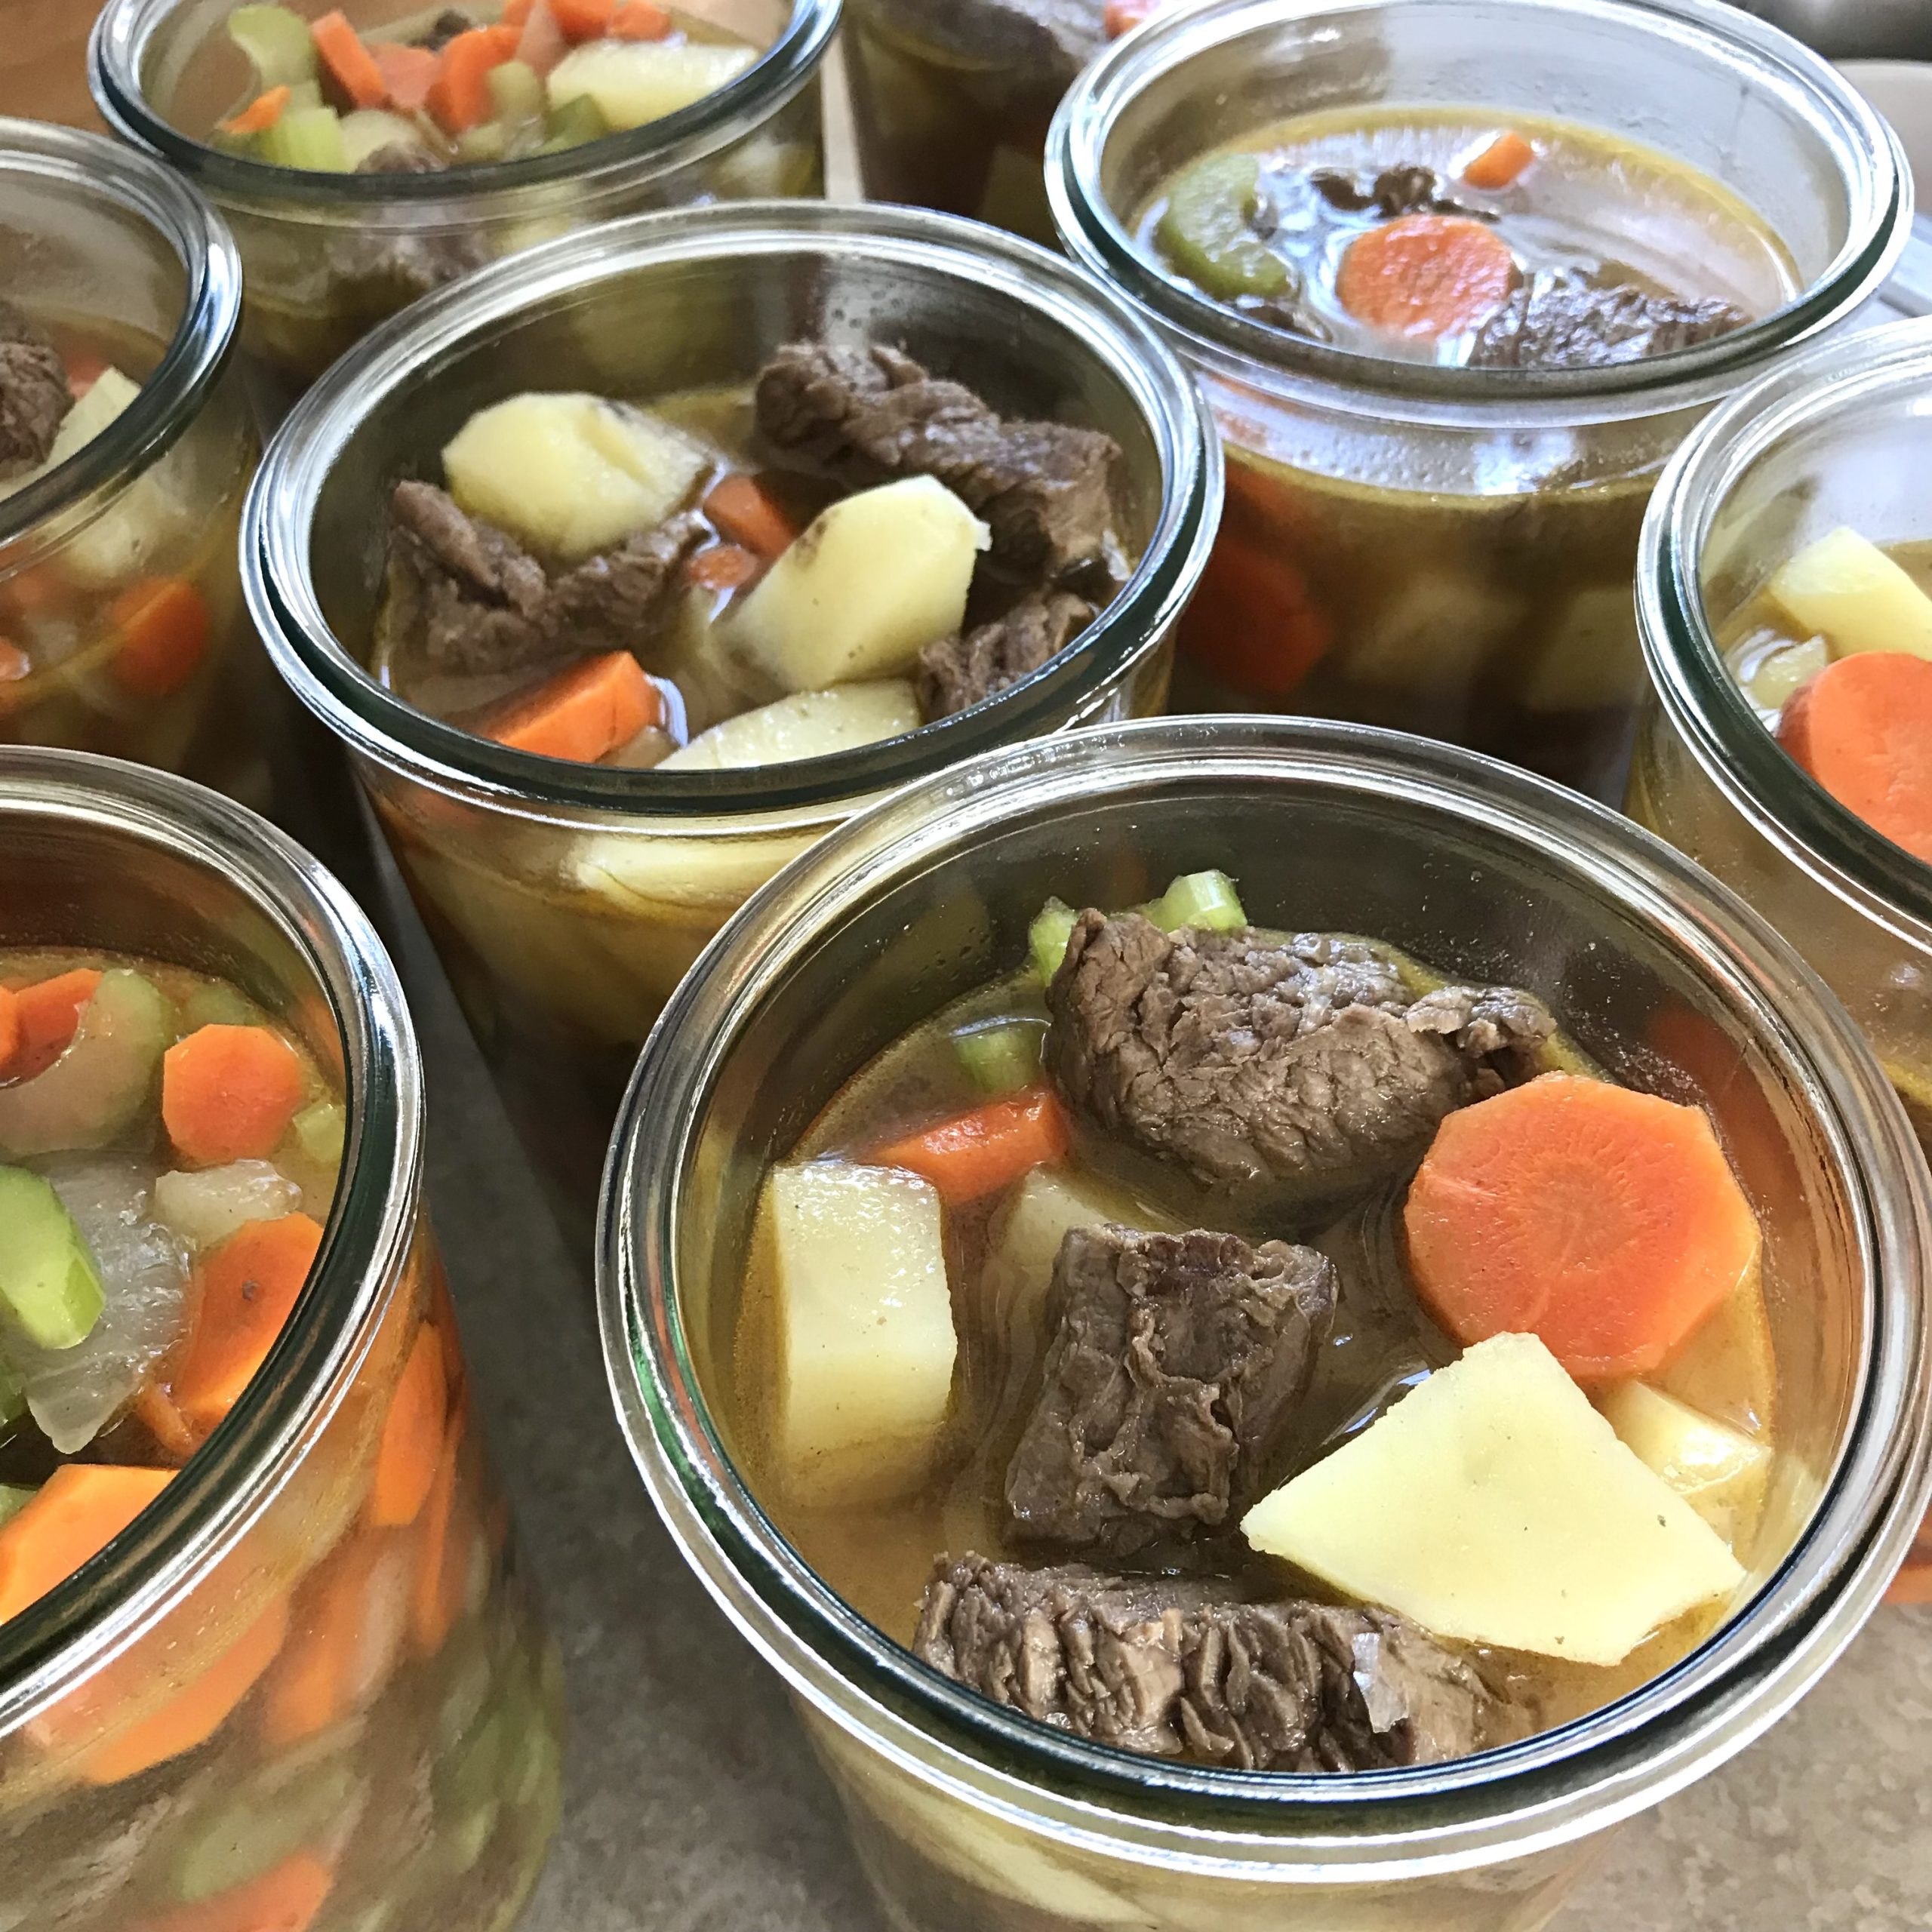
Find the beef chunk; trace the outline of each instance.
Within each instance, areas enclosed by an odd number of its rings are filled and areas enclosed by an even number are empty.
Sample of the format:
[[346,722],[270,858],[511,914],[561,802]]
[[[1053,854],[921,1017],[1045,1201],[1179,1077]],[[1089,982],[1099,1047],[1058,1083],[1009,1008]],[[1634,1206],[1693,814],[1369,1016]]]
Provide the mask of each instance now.
[[543,622],[550,589],[543,566],[503,533],[469,518],[445,492],[426,483],[412,481],[398,484],[392,497],[387,621],[437,670],[486,673],[512,669],[557,654]]
[[[370,216],[342,233],[330,246],[331,306],[374,319],[385,317],[492,260],[490,238],[478,224],[453,223],[445,211],[424,209],[417,219],[401,213]],[[418,174],[441,171],[444,165],[425,146],[398,142],[375,150],[358,165],[360,174]]]
[[994,1701],[1095,1742],[1232,1769],[1306,1772],[1363,1770],[1445,1761],[1510,1740],[1521,1728],[1469,1662],[1411,1622],[1391,1613],[1293,1601],[1246,1604],[1218,1586],[1126,1580],[1076,1566],[1032,1571],[971,1555],[940,1560],[927,1588],[915,1648],[921,1660]]
[[948,54],[968,67],[989,70],[961,77],[983,106],[993,107],[1032,100],[1055,100],[1106,45],[1103,0],[900,0],[894,23],[908,37]]
[[680,567],[706,538],[706,528],[697,515],[688,513],[627,538],[614,549],[584,561],[556,580],[543,617],[547,630],[571,650],[601,652],[639,647],[660,625]]
[[1021,681],[1057,657],[1094,618],[1094,609],[1084,598],[1063,591],[1030,595],[1002,618],[925,646],[920,656],[918,685],[924,715],[929,722],[969,709]]
[[1456,987],[1415,999],[1391,964],[1367,943],[1326,935],[1272,936],[1254,932],[1166,934],[1138,914],[1112,918],[1091,909],[1080,916],[1048,995],[1053,1020],[1045,1053],[1049,1070],[1068,1103],[1112,1134],[1181,1166],[1210,1188],[1278,1183],[1306,1194],[1358,1182],[1421,1152],[1444,1116],[1460,1106],[1500,1090],[1554,1028],[1541,1003],[1513,989]]
[[442,164],[435,155],[418,143],[397,140],[372,150],[358,164],[357,173],[417,174],[442,171]]
[[0,300],[0,478],[21,475],[44,464],[73,401],[63,358],[41,328],[11,303]]
[[1564,272],[1528,278],[1481,330],[1470,355],[1471,366],[1557,369],[1597,368],[1661,355],[1704,342],[1744,325],[1749,318],[1728,303],[1715,300],[1686,300],[1649,292],[1626,282],[1609,282]]
[[1307,177],[1310,186],[1331,206],[1345,212],[1360,213],[1373,209],[1384,220],[1426,212],[1482,217],[1479,211],[1460,202],[1444,190],[1440,177],[1434,170],[1418,164],[1407,164],[1384,169],[1365,187],[1358,177],[1336,169],[1312,170]]
[[451,40],[475,29],[479,23],[469,14],[458,8],[445,8],[439,13],[416,43],[431,51],[440,52]]
[[854,349],[806,343],[783,348],[761,372],[756,389],[759,430],[777,448],[810,458],[854,487],[872,487],[910,475],[934,475],[952,489],[991,527],[995,561],[1014,573],[1054,577],[1103,551],[1112,520],[1111,472],[1120,452],[1112,438],[1099,432],[1053,423],[1004,422],[968,387],[932,377],[914,359],[888,346]]
[[1006,1497],[1020,1534],[1029,1539],[1124,1557],[1167,1538],[1226,1525],[1266,1490],[1270,1460],[1308,1387],[1337,1298],[1333,1265],[1315,1251],[1272,1240],[1255,1247],[1235,1235],[1198,1231],[1177,1236],[1106,1227],[1069,1230],[1057,1256],[1051,1302],[1059,1322],[1045,1364],[1042,1390],[1008,1472]]

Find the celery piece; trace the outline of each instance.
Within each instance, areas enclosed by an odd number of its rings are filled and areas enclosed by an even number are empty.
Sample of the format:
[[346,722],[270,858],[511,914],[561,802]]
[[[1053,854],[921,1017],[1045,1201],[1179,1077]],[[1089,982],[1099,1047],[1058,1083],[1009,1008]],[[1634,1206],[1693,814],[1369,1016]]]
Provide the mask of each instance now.
[[1038,1078],[1044,1027],[1032,1020],[1001,1020],[982,1023],[961,1029],[952,1035],[955,1050],[964,1070],[980,1089],[994,1096],[1014,1092],[1032,1084]]
[[381,109],[358,109],[344,115],[341,121],[341,134],[348,171],[355,171],[371,157],[386,149],[398,149],[428,152],[418,125],[407,117]]
[[317,55],[309,22],[290,8],[277,5],[248,5],[238,8],[228,17],[227,29],[231,40],[249,59],[257,71],[260,92],[275,87],[315,81],[318,72]]
[[340,118],[332,109],[324,107],[285,113],[262,137],[263,158],[276,165],[303,171],[344,173],[351,171]]
[[294,1117],[292,1125],[297,1143],[306,1158],[321,1165],[339,1164],[343,1153],[346,1133],[346,1117],[343,1108],[335,1102],[322,1100],[304,1107]]
[[336,1826],[357,1817],[363,1798],[355,1765],[340,1756],[289,1772],[276,1768],[232,1793],[226,1801],[202,1809],[174,1848],[174,1892],[185,1905],[198,1906],[254,1881]]
[[546,118],[546,138],[543,145],[543,152],[559,151],[603,138],[611,132],[608,122],[595,101],[586,94],[574,97],[549,111]]
[[63,1350],[77,1346],[91,1334],[105,1308],[105,1294],[97,1267],[79,1229],[51,1186],[43,1177],[17,1168],[0,1169],[0,1295],[11,1319],[27,1340],[42,1349]]
[[1074,909],[1056,897],[1048,901],[1029,929],[1029,944],[1035,971],[1043,983],[1051,982],[1063,961],[1076,917]]
[[455,145],[457,159],[466,165],[484,165],[502,160],[508,152],[509,137],[503,122],[488,120],[457,136]]
[[542,118],[546,110],[546,94],[543,78],[532,66],[521,60],[511,59],[490,69],[485,78],[497,118],[506,123],[518,123]]
[[265,1018],[260,1009],[235,989],[224,983],[211,982],[198,987],[186,998],[180,1012],[183,1037],[210,1025],[261,1026]]
[[1170,188],[1168,207],[1156,228],[1156,242],[1171,264],[1212,297],[1226,300],[1244,296],[1270,297],[1290,293],[1295,279],[1288,263],[1264,243],[1253,225],[1262,208],[1260,159],[1253,153],[1211,155],[1184,171]]
[[1232,879],[1217,869],[1177,877],[1161,898],[1145,909],[1145,915],[1167,932],[1190,929],[1227,932],[1244,927],[1248,922]]
[[[25,1158],[106,1146],[125,1129],[150,1101],[163,1052],[177,1036],[174,1008],[152,983],[132,971],[118,968],[106,971],[82,1014],[75,1038],[54,1065],[29,1079],[0,1087],[0,1156]],[[5,1238],[8,1218],[0,1213],[0,1238]]]
[[[5,1355],[0,1353],[0,1431],[8,1430],[26,1414],[27,1406],[26,1392],[17,1371]],[[20,1506],[17,1503],[8,1507],[9,1496],[17,1493],[30,1496],[32,1491],[14,1492],[0,1484],[0,1523]]]
[[32,1501],[37,1492],[34,1488],[0,1484],[0,1525],[3,1525]]

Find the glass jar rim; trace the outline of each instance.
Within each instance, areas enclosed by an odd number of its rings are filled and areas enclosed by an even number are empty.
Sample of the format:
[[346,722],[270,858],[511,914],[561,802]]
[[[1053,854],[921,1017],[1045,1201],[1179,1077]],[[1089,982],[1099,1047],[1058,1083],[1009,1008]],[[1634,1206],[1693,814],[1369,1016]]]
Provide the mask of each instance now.
[[1045,180],[1057,226],[1068,252],[1091,272],[1120,286],[1187,344],[1190,354],[1247,378],[1315,383],[1325,392],[1358,393],[1377,408],[1469,414],[1542,410],[1560,421],[1572,410],[1617,404],[1631,415],[1686,407],[1724,393],[1767,356],[1816,334],[1855,309],[1886,281],[1910,234],[1912,182],[1898,137],[1869,103],[1829,63],[1767,22],[1716,0],[1481,0],[1484,6],[1608,19],[1657,38],[1662,51],[1689,45],[1734,60],[1748,60],[1767,82],[1801,94],[1834,125],[1853,206],[1850,231],[1837,257],[1804,292],[1769,315],[1709,341],[1656,357],[1598,368],[1546,371],[1445,368],[1305,340],[1238,314],[1161,271],[1134,240],[1102,190],[1102,167],[1109,134],[1121,113],[1150,87],[1211,48],[1265,26],[1316,16],[1439,10],[1455,0],[1209,0],[1208,4],[1158,12],[1093,62],[1063,99],[1048,134]]
[[[1909,1124],[1863,1035],[1784,941],[1741,901],[1673,850],[1603,806],[1469,752],[1364,727],[1278,718],[1217,717],[1100,728],[995,754],[897,794],[822,841],[739,912],[675,994],[638,1064],[607,1166],[597,1264],[606,1373],[634,1460],[685,1555],[734,1623],[801,1694],[924,1779],[1023,1822],[1048,1807],[1055,1837],[1178,1849],[1195,1858],[1284,1845],[1355,1880],[1464,1869],[1561,1844],[1643,1809],[1746,1746],[1810,1687],[1875,1607],[1932,1494],[1926,1312],[1918,1287],[1932,1225]],[[673,1287],[680,1177],[696,1131],[743,1029],[798,958],[894,882],[941,867],[1015,811],[1089,802],[1196,779],[1204,765],[1238,781],[1323,785],[1361,804],[1392,795],[1514,838],[1587,889],[1643,916],[1721,989],[1804,1095],[1854,1204],[1869,1321],[1863,1392],[1832,1482],[1790,1555],[1755,1598],[1688,1658],[1604,1710],[1521,1744],[1450,1764],[1334,1778],[1208,1770],[1112,1750],[1032,1722],[964,1690],[880,1634],[811,1570],[765,1515],[732,1462],[700,1384]]]
[[478,198],[533,200],[558,188],[580,192],[624,180],[639,170],[666,171],[700,159],[738,134],[748,116],[758,118],[795,94],[815,75],[836,34],[844,0],[794,0],[786,28],[749,68],[700,100],[638,128],[614,133],[577,148],[503,162],[465,164],[430,174],[321,174],[226,153],[183,133],[149,105],[141,73],[152,38],[170,16],[194,0],[107,0],[91,35],[88,68],[95,103],[103,118],[122,138],[158,155],[220,201],[297,204],[373,213],[382,208],[473,202]]
[[145,768],[80,752],[11,747],[0,751],[0,836],[10,824],[65,821],[142,845],[215,875],[241,894],[305,962],[328,999],[343,1048],[347,1131],[340,1179],[318,1260],[279,1339],[231,1413],[132,1525],[61,1583],[0,1626],[0,1737],[99,1666],[205,1577],[279,1490],[349,1390],[414,1235],[423,1160],[422,1075],[415,1034],[395,971],[371,926],[345,888],[289,838],[242,808],[202,787]]
[[1783,749],[1750,706],[1727,666],[1702,595],[1704,552],[1718,516],[1747,471],[1777,446],[1851,405],[1894,392],[1932,399],[1932,319],[1920,318],[1818,345],[1781,365],[1699,424],[1666,467],[1651,501],[1641,534],[1636,589],[1640,634],[1657,695],[1709,777],[1764,837],[1872,918],[1921,946],[1932,946],[1932,866],[1890,841],[1832,795]]
[[[281,674],[306,706],[361,754],[444,791],[490,802],[532,801],[548,810],[691,820],[840,808],[1054,723],[1096,703],[1108,686],[1152,650],[1184,608],[1205,566],[1220,519],[1223,481],[1221,443],[1198,388],[1158,334],[1117,297],[1042,248],[949,216],[897,208],[781,201],[736,202],[642,214],[539,245],[433,294],[371,334],[298,402],[268,451],[247,501],[242,544],[243,583],[251,614]],[[466,346],[543,303],[638,270],[697,260],[786,254],[803,249],[936,272],[1026,306],[1082,337],[1135,401],[1160,449],[1164,478],[1161,512],[1144,553],[1124,589],[1073,643],[1044,667],[978,706],[882,743],[786,764],[669,772],[576,765],[495,744],[418,712],[380,684],[332,634],[314,591],[308,534],[329,468],[371,405],[423,380]]]
[[182,315],[162,359],[127,408],[114,422],[53,470],[0,502],[0,555],[38,535],[54,519],[65,525],[83,503],[118,491],[171,450],[198,417],[226,366],[239,326],[243,277],[238,250],[224,220],[190,186],[151,158],[100,135],[54,125],[0,117],[0,177],[27,177],[97,198],[105,195],[144,221],[175,251],[186,281]]

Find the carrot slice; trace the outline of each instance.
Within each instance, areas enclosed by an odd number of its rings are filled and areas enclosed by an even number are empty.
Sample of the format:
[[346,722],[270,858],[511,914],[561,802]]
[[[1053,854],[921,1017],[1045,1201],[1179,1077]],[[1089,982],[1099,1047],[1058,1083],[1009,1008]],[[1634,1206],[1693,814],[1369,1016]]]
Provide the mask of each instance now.
[[664,718],[664,705],[656,687],[629,652],[618,651],[582,660],[510,706],[485,735],[507,746],[560,759],[595,763]]
[[1183,620],[1181,635],[1184,650],[1213,674],[1244,694],[1268,699],[1284,698],[1297,689],[1330,649],[1334,640],[1333,622],[1315,598],[1300,568],[1279,551],[1224,531],[1216,544],[1195,599]]
[[1461,332],[1481,321],[1503,304],[1514,285],[1517,268],[1509,246],[1493,229],[1472,218],[1423,214],[1408,216],[1370,229],[1352,242],[1343,258],[1335,283],[1337,297],[1351,315],[1383,333],[1414,340],[1429,340]]
[[398,112],[411,114],[424,107],[441,69],[439,56],[429,49],[398,42],[377,42],[368,48],[381,75],[390,106]]
[[499,17],[499,24],[521,29],[528,22],[536,4],[536,0],[506,0]]
[[488,78],[491,71],[512,56],[521,35],[518,29],[480,27],[455,35],[441,50],[440,70],[428,91],[426,106],[444,129],[452,135],[462,134],[491,118],[495,109]]
[[387,104],[388,96],[381,67],[345,14],[338,9],[314,21],[310,32],[318,54],[329,74],[353,106],[358,109],[380,108]]
[[265,1684],[262,1709],[263,1737],[271,1750],[282,1750],[328,1730],[371,1705],[398,1663],[406,1637],[412,1576],[409,1539],[378,1535],[354,1537],[305,1582],[298,1602],[291,1638]]
[[196,1446],[195,1436],[169,1392],[158,1383],[150,1382],[143,1388],[133,1405],[132,1414],[165,1453],[184,1463]]
[[70,392],[77,401],[85,397],[109,366],[107,358],[100,351],[89,346],[78,344],[64,347],[63,352]]
[[292,89],[286,85],[267,89],[238,113],[220,124],[222,131],[232,135],[245,136],[266,131],[277,125],[292,95]]
[[267,1027],[211,1023],[170,1047],[163,1057],[162,1110],[163,1122],[177,1149],[188,1160],[202,1166],[217,1166],[241,1159],[266,1158],[281,1140],[303,1099],[306,1084],[301,1061],[289,1044]]
[[1117,38],[1139,26],[1163,9],[1169,0],[1109,0],[1103,13],[1103,29],[1107,38]]
[[441,1649],[461,1612],[468,1554],[461,1535],[460,1454],[464,1431],[463,1416],[452,1417],[423,1515],[417,1566],[411,1594],[410,1623],[413,1645],[418,1657],[432,1657]]
[[128,1527],[172,1479],[173,1471],[100,1465],[66,1464],[54,1471],[30,1500],[0,1528],[0,1623],[17,1615],[59,1585]]
[[761,567],[759,558],[749,550],[734,544],[720,544],[700,553],[686,566],[685,576],[689,582],[702,588],[718,590],[738,589],[758,576]]
[[567,38],[574,43],[603,37],[608,29],[616,0],[546,0],[558,26]]
[[1536,159],[1536,150],[1529,141],[1512,129],[1500,134],[1463,169],[1463,180],[1469,186],[1481,191],[1497,191],[1508,186],[1518,179]]
[[212,1897],[141,1921],[134,1932],[307,1932],[318,1915],[334,1886],[333,1869],[312,1851],[297,1853],[260,1876]]
[[722,479],[703,499],[703,512],[724,537],[767,561],[776,558],[788,549],[800,533],[790,518],[753,477],[735,474]]
[[1793,758],[1835,798],[1885,837],[1923,860],[1932,861],[1932,662],[1906,653],[1866,652],[1830,663],[1789,702],[1779,723],[1779,740]]
[[1704,1112],[1584,1076],[1553,1073],[1451,1115],[1441,1128],[1412,1184],[1403,1214],[1408,1255],[1419,1294],[1439,1322],[1466,1346],[1502,1333],[1535,1333],[1578,1380],[1598,1381],[1655,1371],[1734,1288],[1759,1252],[1759,1226]]
[[0,638],[0,684],[23,680],[29,675],[32,667],[31,660],[24,650],[9,640]]
[[174,1382],[174,1399],[189,1425],[204,1437],[225,1417],[272,1351],[314,1263],[322,1238],[322,1229],[307,1215],[297,1214],[245,1226],[211,1252],[199,1269],[200,1300],[194,1331]]
[[878,1150],[872,1158],[881,1164],[907,1168],[930,1180],[948,1204],[960,1204],[980,1198],[1014,1181],[1036,1165],[1058,1162],[1067,1152],[1070,1138],[1064,1113],[1051,1091],[1041,1086],[943,1122]]
[[416,1521],[434,1486],[445,1431],[447,1392],[441,1343],[435,1327],[426,1324],[420,1330],[394,1392],[380,1439],[370,1499],[370,1520],[378,1527],[400,1527]]
[[137,696],[160,700],[186,685],[206,655],[212,632],[212,617],[206,600],[194,584],[179,578],[156,578],[137,582],[118,597],[109,608],[109,617],[121,639],[113,663],[114,675],[122,687]]
[[667,38],[674,25],[671,15],[651,0],[623,0],[611,14],[608,31],[611,37],[626,41],[657,41]]
[[0,1077],[3,1077],[19,1046],[22,1032],[19,997],[11,989],[0,986]]
[[96,969],[79,968],[26,986],[14,988],[19,1035],[11,1057],[0,1063],[0,1075],[15,1081],[32,1078],[50,1066],[66,1051],[78,1030],[82,1012],[100,983],[102,974]]

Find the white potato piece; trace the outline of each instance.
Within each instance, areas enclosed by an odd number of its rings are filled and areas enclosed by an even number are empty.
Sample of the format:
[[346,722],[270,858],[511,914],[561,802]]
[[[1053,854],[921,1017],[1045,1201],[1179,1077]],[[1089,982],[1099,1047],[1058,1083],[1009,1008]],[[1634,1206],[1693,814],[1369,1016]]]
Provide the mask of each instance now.
[[820,1503],[886,1498],[920,1487],[948,1411],[957,1348],[943,1247],[940,1197],[929,1182],[902,1170],[820,1161],[776,1168],[768,1180],[758,1231],[776,1321],[777,1378],[773,1420],[783,1481],[794,1496]]
[[589,394],[528,392],[507,398],[473,415],[442,452],[448,488],[461,509],[503,528],[534,549],[574,561],[610,548],[633,533],[657,525],[683,506],[709,466],[706,452],[671,426],[635,408]]
[[45,464],[35,476],[70,458],[122,415],[140,394],[140,386],[115,366],[103,368],[85,394],[76,401],[60,426]]
[[915,691],[906,679],[890,679],[841,685],[826,691],[800,693],[732,718],[705,731],[660,761],[661,769],[709,769],[768,765],[822,756],[895,737],[918,729],[923,721]]
[[639,127],[704,99],[747,69],[759,57],[749,46],[714,43],[672,44],[605,40],[589,42],[565,55],[548,75],[548,95],[553,109],[584,96],[593,101],[613,131]]
[[1036,1167],[1028,1174],[994,1231],[986,1265],[986,1288],[1006,1332],[1014,1334],[1041,1326],[1038,1310],[1046,1296],[1062,1242],[1069,1229],[1115,1224],[1142,1232],[1177,1231],[1174,1220],[1091,1177],[1066,1169]]
[[1768,593],[1802,630],[1823,635],[1835,657],[1872,651],[1903,652],[1932,659],[1932,601],[1900,565],[1851,528],[1841,526],[1810,544],[1784,565],[1771,578]]
[[389,147],[429,152],[417,123],[404,115],[381,109],[358,109],[343,115],[340,124],[346,171],[355,173],[369,157]]
[[1622,1383],[1599,1398],[1598,1407],[1622,1441],[1700,1515],[1735,1552],[1755,1524],[1764,1498],[1772,1459],[1769,1445],[1752,1440],[1647,1383],[1634,1380]]
[[1620,1439],[1537,1337],[1503,1334],[1480,1344],[1427,1380],[1351,1442],[1262,1500],[1245,1517],[1242,1529],[1254,1547],[1287,1560],[1355,1598],[1395,1610],[1441,1636],[1600,1665],[1617,1664],[1659,1627],[1737,1589],[1745,1573],[1716,1532]]
[[844,682],[904,675],[914,668],[923,647],[960,629],[977,555],[990,546],[990,533],[957,497],[934,478],[921,476],[857,494],[829,506],[788,549],[740,608],[729,627],[732,641],[788,691],[819,691]]

